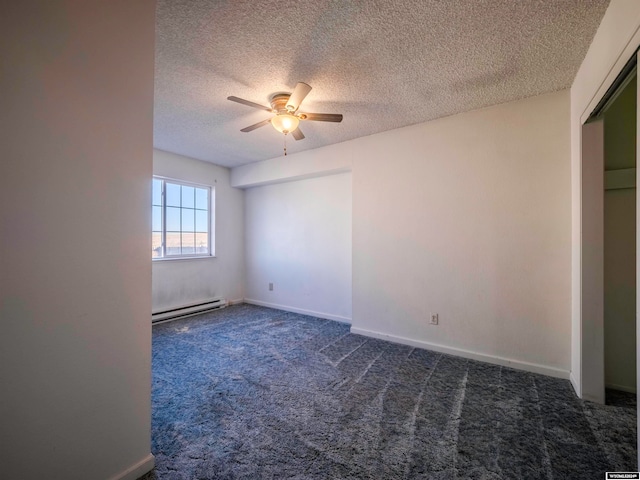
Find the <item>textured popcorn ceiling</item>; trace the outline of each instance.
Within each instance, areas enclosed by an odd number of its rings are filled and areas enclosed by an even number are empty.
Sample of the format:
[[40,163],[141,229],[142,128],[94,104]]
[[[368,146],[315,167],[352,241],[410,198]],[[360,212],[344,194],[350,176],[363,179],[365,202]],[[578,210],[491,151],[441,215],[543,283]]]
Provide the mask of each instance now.
[[298,142],[287,135],[287,151],[293,153],[482,107],[570,87],[607,6],[609,0],[508,0],[264,1],[157,0],[154,144],[157,148],[231,167],[283,155],[283,137],[270,124],[247,134],[239,130],[269,117],[269,113],[225,100],[230,94],[265,105],[274,92],[290,92],[299,80],[314,87],[299,111],[344,114],[343,123],[300,122],[306,138]]

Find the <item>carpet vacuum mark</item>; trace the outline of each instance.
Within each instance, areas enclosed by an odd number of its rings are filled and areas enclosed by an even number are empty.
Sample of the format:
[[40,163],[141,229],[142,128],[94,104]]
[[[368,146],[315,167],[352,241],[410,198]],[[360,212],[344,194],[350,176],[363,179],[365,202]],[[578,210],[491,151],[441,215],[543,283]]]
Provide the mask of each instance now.
[[636,403],[616,407],[597,405],[578,399],[567,381],[350,334],[348,325],[252,305],[237,305],[218,311],[153,327],[152,451],[156,458],[156,468],[143,480],[214,479],[523,479],[604,478],[604,471],[636,471]]

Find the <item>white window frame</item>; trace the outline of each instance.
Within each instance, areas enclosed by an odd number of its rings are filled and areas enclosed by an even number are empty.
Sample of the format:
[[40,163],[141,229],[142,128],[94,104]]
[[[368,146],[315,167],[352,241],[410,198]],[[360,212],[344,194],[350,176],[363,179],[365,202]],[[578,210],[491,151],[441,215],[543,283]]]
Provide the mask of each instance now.
[[[157,175],[153,175],[153,180],[158,180],[162,181],[161,201],[162,215],[161,248],[160,257],[152,257],[153,262],[160,261],[185,259],[208,258],[214,257],[214,224],[213,215],[215,203],[215,187],[211,185],[201,184],[183,180]],[[166,254],[166,236],[167,232],[166,217],[167,206],[166,199],[166,183],[183,186],[205,189],[208,191],[207,218],[208,224],[208,238],[207,253]],[[152,225],[151,232],[157,232]],[[153,198],[151,202],[152,207],[158,205],[153,203]],[[182,224],[180,232],[182,235]]]

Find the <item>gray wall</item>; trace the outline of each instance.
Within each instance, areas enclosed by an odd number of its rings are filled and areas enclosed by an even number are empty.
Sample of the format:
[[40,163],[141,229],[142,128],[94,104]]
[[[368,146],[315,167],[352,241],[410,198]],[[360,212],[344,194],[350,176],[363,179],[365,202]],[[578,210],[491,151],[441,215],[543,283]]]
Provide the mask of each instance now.
[[121,2],[31,0],[27,2],[3,2],[0,17],[0,57],[1,61],[0,118],[0,314],[2,330],[0,337],[0,419],[0,477],[8,479],[79,479],[134,478],[154,462],[150,452],[150,416],[151,278],[149,201],[151,196],[155,2],[148,0]]

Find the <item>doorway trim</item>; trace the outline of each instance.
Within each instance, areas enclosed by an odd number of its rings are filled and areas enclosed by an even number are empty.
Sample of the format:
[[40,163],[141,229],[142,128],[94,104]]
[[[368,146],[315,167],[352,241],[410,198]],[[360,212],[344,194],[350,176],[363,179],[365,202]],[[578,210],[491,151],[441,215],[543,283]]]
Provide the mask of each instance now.
[[582,166],[581,189],[581,290],[582,334],[581,338],[582,388],[582,398],[601,404],[605,403],[604,353],[604,122],[602,118],[582,125],[581,134]]
[[572,217],[571,280],[572,285],[571,296],[572,337],[571,342],[571,369],[570,380],[578,396],[583,398],[583,384],[584,378],[583,353],[589,354],[583,346],[583,339],[593,334],[587,331],[591,326],[583,324],[583,275],[582,260],[583,256],[582,233],[582,183],[583,173],[582,150],[582,127],[602,100],[640,45],[640,4],[633,2],[613,2],[607,10],[604,17],[571,87],[571,104],[570,108],[571,138]]

